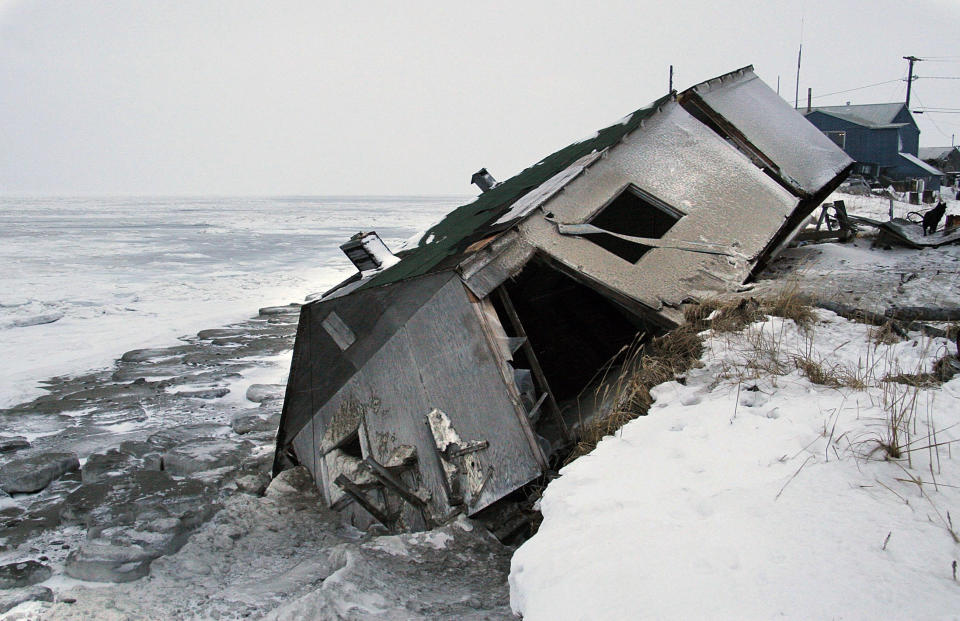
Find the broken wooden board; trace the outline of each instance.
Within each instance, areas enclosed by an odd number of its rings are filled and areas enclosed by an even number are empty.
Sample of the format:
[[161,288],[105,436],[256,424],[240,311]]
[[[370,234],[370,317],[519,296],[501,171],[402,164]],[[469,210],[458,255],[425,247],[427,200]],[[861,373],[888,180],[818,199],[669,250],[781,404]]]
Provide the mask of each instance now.
[[878,227],[881,232],[881,239],[890,242],[916,249],[941,246],[960,242],[960,228],[937,231],[929,235],[923,236],[922,226],[901,218],[896,218],[891,221],[882,223]]

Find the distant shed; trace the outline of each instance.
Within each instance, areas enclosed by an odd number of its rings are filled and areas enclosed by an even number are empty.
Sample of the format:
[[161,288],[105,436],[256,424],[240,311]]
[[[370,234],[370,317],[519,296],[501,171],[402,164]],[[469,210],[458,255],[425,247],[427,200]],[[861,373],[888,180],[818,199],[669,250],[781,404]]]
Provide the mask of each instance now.
[[789,241],[809,215],[848,173],[854,162],[768,88],[748,66],[677,94],[671,93],[584,140],[568,146],[500,184],[481,170],[482,195],[448,214],[393,266],[363,271],[302,309],[277,444],[275,471],[299,463],[309,468],[327,502],[361,528],[376,520],[394,529],[423,529],[462,512],[471,516],[550,470],[559,449],[568,445],[578,423],[605,406],[592,396],[615,372],[619,355],[642,334],[654,334],[681,324],[684,302],[737,287]]
[[949,147],[921,147],[918,151],[918,157],[931,166],[940,170],[945,174],[945,183],[950,184],[955,183],[960,175],[960,147],[954,146]]

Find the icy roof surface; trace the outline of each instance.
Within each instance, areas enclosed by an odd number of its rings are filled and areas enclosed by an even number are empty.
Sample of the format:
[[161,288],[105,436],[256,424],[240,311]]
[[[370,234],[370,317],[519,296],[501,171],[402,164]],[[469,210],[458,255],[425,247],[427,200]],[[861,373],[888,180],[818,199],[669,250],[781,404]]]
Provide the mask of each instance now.
[[902,152],[898,154],[911,163],[922,169],[929,174],[934,175],[943,175],[943,172],[931,166],[919,158],[911,154]]
[[744,70],[721,80],[715,80],[696,86],[693,90],[713,109],[737,127],[749,141],[774,161],[785,175],[792,179],[805,191],[812,194],[821,188],[853,161],[812,124],[807,121],[750,70]]
[[905,105],[901,102],[897,103],[868,104],[837,106],[815,107],[810,112],[823,112],[851,122],[869,127],[902,126],[893,120]]

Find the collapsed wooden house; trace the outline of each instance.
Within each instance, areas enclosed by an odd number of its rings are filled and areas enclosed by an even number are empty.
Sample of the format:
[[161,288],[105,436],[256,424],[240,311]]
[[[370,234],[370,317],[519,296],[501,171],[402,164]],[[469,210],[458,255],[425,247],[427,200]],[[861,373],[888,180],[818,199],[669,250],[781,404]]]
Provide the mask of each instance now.
[[376,521],[395,529],[421,530],[460,512],[473,515],[548,471],[553,453],[570,440],[570,428],[587,415],[584,397],[602,380],[600,371],[641,333],[654,334],[681,324],[683,303],[742,285],[792,239],[812,212],[847,175],[853,161],[745,67],[679,93],[671,93],[588,138],[564,148],[500,184],[483,169],[473,178],[484,191],[475,201],[451,212],[412,248],[392,257],[375,235],[361,235],[342,246],[361,271],[302,310],[277,442],[275,471],[300,463],[310,470],[326,502],[362,528]]

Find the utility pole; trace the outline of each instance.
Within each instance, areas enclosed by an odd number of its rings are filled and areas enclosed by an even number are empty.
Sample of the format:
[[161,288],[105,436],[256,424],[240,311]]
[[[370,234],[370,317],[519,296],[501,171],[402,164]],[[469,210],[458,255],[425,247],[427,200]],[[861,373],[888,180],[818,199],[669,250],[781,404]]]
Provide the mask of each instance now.
[[909,110],[910,102],[912,81],[914,80],[913,73],[914,63],[923,60],[923,59],[912,56],[905,56],[902,58],[909,61],[908,70],[908,79],[905,104]]
[[672,63],[669,67],[669,93],[673,93],[673,66]]

